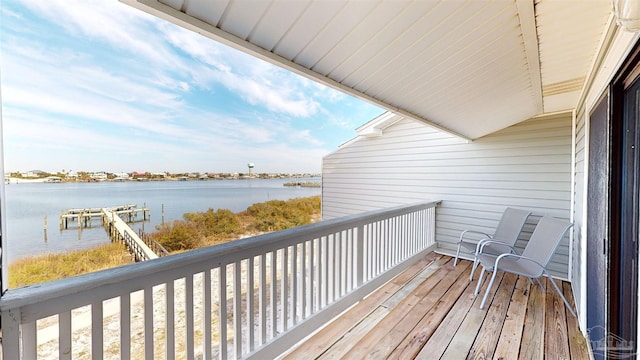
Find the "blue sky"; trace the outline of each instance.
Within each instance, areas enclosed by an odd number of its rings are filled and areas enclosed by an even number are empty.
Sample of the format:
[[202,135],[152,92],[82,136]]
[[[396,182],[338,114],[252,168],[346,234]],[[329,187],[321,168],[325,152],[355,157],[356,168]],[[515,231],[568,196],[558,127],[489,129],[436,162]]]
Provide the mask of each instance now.
[[4,163],[6,171],[24,171],[36,169],[52,172],[64,169],[78,171],[182,171],[246,172],[248,161],[256,164],[255,172],[321,172],[321,158],[355,136],[354,129],[382,113],[381,109],[225,46],[113,0],[105,1],[38,0],[28,1],[3,0],[0,10],[0,61],[3,121]]

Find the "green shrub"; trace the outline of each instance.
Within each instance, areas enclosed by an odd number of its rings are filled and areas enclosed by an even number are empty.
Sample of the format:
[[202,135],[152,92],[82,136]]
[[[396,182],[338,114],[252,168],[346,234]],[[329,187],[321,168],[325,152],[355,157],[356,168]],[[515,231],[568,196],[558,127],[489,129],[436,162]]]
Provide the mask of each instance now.
[[251,205],[243,214],[248,217],[252,218],[250,227],[258,231],[278,231],[307,224],[311,222],[311,215],[320,210],[320,196],[317,197],[292,199],[287,201],[275,200],[265,202]]
[[201,237],[197,228],[194,224],[184,221],[177,220],[173,222],[167,223],[159,227],[157,232],[150,235],[170,252],[189,250],[197,248],[201,246]]
[[213,236],[221,234],[227,235],[231,234],[240,233],[242,230],[242,225],[236,214],[229,210],[225,209],[219,209],[216,211],[209,209],[205,212],[195,213],[187,213],[183,215],[186,221],[194,224],[200,231],[202,236]]
[[232,240],[244,232],[262,232],[277,231],[307,224],[312,222],[314,216],[319,215],[321,206],[320,196],[292,199],[287,201],[275,200],[254,204],[241,213],[236,214],[226,209],[220,209],[216,211],[209,209],[204,212],[184,213],[184,221],[175,221],[159,227],[151,236],[170,252],[189,250]]

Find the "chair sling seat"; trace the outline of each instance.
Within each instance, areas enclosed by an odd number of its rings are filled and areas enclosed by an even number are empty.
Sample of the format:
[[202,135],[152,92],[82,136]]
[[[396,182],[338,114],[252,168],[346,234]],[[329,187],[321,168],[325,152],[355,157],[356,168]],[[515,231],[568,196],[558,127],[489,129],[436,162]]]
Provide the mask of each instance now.
[[[500,270],[518,275],[534,278],[542,276],[544,267],[532,260],[520,257],[510,257],[504,256],[499,263],[499,270]],[[479,259],[480,263],[485,263],[494,264],[490,267],[485,270],[495,271],[495,263],[498,256],[479,254]]]

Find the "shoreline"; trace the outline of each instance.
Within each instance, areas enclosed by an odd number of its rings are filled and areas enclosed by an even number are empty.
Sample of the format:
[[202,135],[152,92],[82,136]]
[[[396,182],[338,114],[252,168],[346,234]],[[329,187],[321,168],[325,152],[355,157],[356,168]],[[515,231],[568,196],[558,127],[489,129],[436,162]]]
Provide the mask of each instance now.
[[147,178],[131,178],[125,179],[121,178],[111,179],[105,179],[97,180],[93,179],[89,180],[76,179],[70,180],[61,180],[46,178],[38,178],[32,179],[24,178],[8,177],[4,178],[5,185],[44,183],[48,184],[61,183],[90,183],[113,182],[143,182],[186,181],[212,181],[235,180],[272,180],[295,179],[320,179],[322,176],[308,175],[302,175],[298,176],[279,176],[271,177],[249,176],[227,177],[188,178],[180,177],[155,178],[151,179]]
[[183,219],[185,213],[206,211],[210,208],[217,209],[228,209],[234,212],[243,211],[253,204],[270,200],[287,200],[293,198],[321,195],[319,189],[288,188],[281,185],[288,180],[271,179],[267,180],[256,179],[247,181],[211,181],[187,182],[169,181],[131,182],[119,183],[115,182],[52,184],[42,183],[20,183],[16,185],[6,185],[5,190],[8,222],[7,235],[9,240],[6,251],[11,262],[41,253],[63,253],[69,250],[85,249],[94,244],[109,242],[108,235],[95,219],[91,225],[80,229],[76,226],[60,231],[59,218],[62,210],[76,208],[110,207],[125,204],[133,204],[150,209],[151,215],[150,220],[136,222],[132,227],[136,232],[143,230],[147,233],[155,231],[157,226],[170,221]]
[[[92,246],[84,247],[79,249],[55,250],[48,250],[48,251],[36,254],[31,254],[11,259],[11,261],[8,265],[9,267],[18,262],[24,261],[41,260],[54,256],[62,256],[81,253],[87,251],[95,250],[110,244],[114,244],[114,242],[109,240],[105,242],[93,244]],[[265,231],[255,229],[247,230],[246,225],[256,225],[254,224],[243,224],[245,227],[245,231],[239,233],[235,233],[231,236],[225,239],[222,239],[220,243],[228,242],[247,238],[278,230]],[[247,211],[251,206],[268,203],[273,200],[266,200],[268,201],[254,203],[250,205],[244,210],[233,212],[232,213],[238,216]],[[317,213],[310,213],[310,219],[309,223],[314,223],[321,220],[321,216],[319,212]],[[99,225],[95,227],[86,228],[85,230],[91,230],[95,229],[104,231],[103,226]],[[310,199],[319,195],[312,196],[297,198],[292,198],[284,202],[298,199]],[[149,235],[161,232],[159,228],[155,228],[150,232],[144,234]],[[196,211],[188,213],[201,214],[207,211]],[[202,247],[217,245],[218,244],[207,244]],[[192,249],[184,249],[187,251],[198,249],[194,248]],[[177,252],[170,252],[170,255],[175,253]],[[229,210],[227,209],[217,209],[220,210]],[[171,223],[171,220],[166,223]]]

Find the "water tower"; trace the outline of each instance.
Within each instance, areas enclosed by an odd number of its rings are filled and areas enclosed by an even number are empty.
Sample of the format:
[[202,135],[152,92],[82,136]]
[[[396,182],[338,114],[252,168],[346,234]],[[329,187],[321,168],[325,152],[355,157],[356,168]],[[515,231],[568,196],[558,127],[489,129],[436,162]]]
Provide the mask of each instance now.
[[249,169],[249,176],[253,176],[253,169],[255,165],[253,164],[255,163],[248,163],[248,165],[247,165]]

